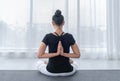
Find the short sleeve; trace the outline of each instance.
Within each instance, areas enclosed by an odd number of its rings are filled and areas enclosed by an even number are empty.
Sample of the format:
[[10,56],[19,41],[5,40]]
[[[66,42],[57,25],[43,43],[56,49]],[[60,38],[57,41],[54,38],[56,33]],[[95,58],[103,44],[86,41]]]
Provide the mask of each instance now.
[[48,45],[48,39],[47,41],[48,37],[47,34],[46,34],[42,41],[44,43],[47,45]]
[[74,45],[75,44],[75,40],[73,36],[74,35],[70,35],[70,45]]

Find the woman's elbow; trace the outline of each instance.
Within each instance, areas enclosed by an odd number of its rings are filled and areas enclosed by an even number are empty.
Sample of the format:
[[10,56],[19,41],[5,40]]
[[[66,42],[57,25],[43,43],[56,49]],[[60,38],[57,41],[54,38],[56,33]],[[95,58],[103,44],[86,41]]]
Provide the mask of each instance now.
[[78,54],[77,58],[80,58],[80,54]]
[[77,58],[80,58],[81,54],[79,52],[77,55]]
[[37,58],[41,58],[42,57],[38,55]]
[[42,58],[42,55],[40,54],[39,53],[37,57],[39,58]]

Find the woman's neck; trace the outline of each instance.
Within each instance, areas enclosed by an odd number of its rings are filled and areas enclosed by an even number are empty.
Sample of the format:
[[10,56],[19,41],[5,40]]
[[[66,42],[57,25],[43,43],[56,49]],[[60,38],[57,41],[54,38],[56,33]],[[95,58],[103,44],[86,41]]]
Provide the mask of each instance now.
[[63,31],[61,27],[57,27],[55,30],[56,33],[60,35],[64,32]]

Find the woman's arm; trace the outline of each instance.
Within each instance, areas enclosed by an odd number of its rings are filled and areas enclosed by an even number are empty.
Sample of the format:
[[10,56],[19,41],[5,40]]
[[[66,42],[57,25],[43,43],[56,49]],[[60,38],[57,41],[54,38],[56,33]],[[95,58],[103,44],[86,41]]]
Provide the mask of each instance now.
[[42,42],[39,49],[38,54],[38,58],[48,58],[57,56],[61,53],[59,53],[60,51],[59,50],[55,53],[45,53],[46,47],[47,47],[45,43]]
[[73,58],[80,58],[80,52],[78,47],[76,43],[75,44],[71,46],[71,47],[73,51],[73,53],[64,53],[62,49],[61,54],[61,55],[66,57]]

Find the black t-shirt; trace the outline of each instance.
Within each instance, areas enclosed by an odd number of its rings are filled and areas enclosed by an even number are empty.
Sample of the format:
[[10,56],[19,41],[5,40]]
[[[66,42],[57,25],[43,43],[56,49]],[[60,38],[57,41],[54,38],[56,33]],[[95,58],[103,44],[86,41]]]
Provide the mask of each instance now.
[[[44,42],[48,47],[49,53],[56,53],[57,52],[57,48],[59,40],[61,40],[62,45],[64,50],[64,53],[69,53],[70,51],[70,46],[74,44],[75,42],[75,41],[72,35],[68,33],[66,33],[60,37],[60,38],[52,33],[48,33],[50,34],[45,34],[47,35],[43,38],[42,42]],[[52,73],[57,73],[70,72],[74,69],[73,68],[69,62],[69,58],[67,57],[65,57],[60,55],[55,57],[49,58],[48,66],[47,64],[47,70]]]

